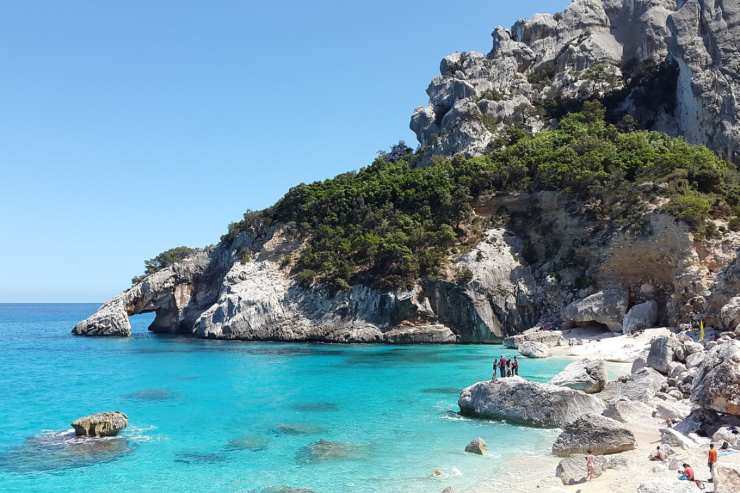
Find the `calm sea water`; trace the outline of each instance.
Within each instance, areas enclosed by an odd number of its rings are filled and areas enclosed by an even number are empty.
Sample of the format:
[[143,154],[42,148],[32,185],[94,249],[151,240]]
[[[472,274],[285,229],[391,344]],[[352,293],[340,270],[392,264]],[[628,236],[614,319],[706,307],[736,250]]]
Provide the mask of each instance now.
[[[52,304],[0,305],[0,373],[4,383],[0,401],[0,491],[83,491],[87,492],[186,491],[250,492],[277,491],[282,487],[307,488],[317,493],[372,492],[435,492],[451,485],[463,492],[482,479],[495,477],[509,454],[537,454],[549,451],[555,432],[465,419],[456,416],[458,389],[489,376],[493,356],[514,353],[499,346],[426,346],[320,345],[226,342],[156,336],[146,332],[151,316],[133,317],[135,335],[129,339],[79,338],[68,334],[73,324],[93,312],[96,305]],[[105,410],[122,410],[129,415],[130,425],[120,438],[84,442],[69,437],[69,423],[78,416]],[[523,360],[522,375],[542,382],[564,367],[566,360]],[[483,458],[462,452],[467,441],[481,435],[493,451]],[[434,469],[441,470],[446,479],[431,478]]]

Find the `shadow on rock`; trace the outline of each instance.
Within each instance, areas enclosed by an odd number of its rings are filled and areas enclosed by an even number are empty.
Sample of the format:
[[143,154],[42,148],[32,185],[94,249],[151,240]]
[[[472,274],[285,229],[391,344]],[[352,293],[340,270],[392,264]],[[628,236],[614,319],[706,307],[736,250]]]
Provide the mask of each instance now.
[[233,451],[245,450],[252,451],[261,451],[267,448],[270,440],[266,437],[258,435],[253,435],[246,435],[230,440],[225,447],[226,450]]
[[177,394],[167,389],[160,389],[156,388],[154,389],[146,389],[123,395],[122,397],[126,399],[142,401],[149,401],[153,402],[170,400],[176,398]]
[[123,437],[94,438],[76,437],[72,430],[62,432],[51,432],[28,438],[20,445],[0,453],[0,469],[20,473],[27,473],[58,470],[83,467],[116,460],[132,452],[136,447]]
[[296,454],[296,461],[300,464],[310,464],[333,461],[354,460],[362,458],[366,453],[366,447],[354,444],[324,440],[322,439],[300,449]]

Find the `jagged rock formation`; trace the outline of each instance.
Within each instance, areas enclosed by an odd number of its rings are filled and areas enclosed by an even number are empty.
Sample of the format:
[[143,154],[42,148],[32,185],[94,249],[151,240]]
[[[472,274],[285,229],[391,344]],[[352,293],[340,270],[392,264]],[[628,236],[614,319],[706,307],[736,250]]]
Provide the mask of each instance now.
[[112,412],[103,412],[90,415],[79,418],[72,422],[71,425],[74,429],[77,436],[93,437],[105,437],[114,436],[127,427],[128,423],[128,419],[127,415],[119,411]]
[[411,119],[411,127],[427,155],[480,154],[505,128],[516,125],[533,132],[548,127],[552,117],[583,100],[595,98],[607,101],[615,116],[630,114],[645,127],[683,136],[690,142],[704,144],[728,159],[736,160],[740,134],[740,105],[736,98],[740,82],[737,40],[739,29],[737,3],[718,0],[688,0],[680,2],[669,0],[574,0],[564,12],[555,15],[538,14],[528,20],[520,20],[509,29],[498,27],[493,32],[493,47],[487,55],[476,52],[453,53],[442,60],[439,75],[432,80],[427,90],[429,104],[416,110]]

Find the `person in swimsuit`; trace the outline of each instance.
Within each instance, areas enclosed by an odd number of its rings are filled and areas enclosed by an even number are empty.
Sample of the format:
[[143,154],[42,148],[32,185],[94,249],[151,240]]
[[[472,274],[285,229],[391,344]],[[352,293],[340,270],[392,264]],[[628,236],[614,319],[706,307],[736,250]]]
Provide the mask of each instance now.
[[492,382],[493,381],[497,380],[496,379],[498,368],[498,358],[494,357],[493,362]]
[[506,358],[502,356],[499,360],[499,365],[500,375],[502,378],[506,376],[506,362],[507,362]]
[[595,459],[593,455],[591,450],[588,450],[587,455],[585,459],[586,460],[587,474],[587,481],[594,479],[595,475]]

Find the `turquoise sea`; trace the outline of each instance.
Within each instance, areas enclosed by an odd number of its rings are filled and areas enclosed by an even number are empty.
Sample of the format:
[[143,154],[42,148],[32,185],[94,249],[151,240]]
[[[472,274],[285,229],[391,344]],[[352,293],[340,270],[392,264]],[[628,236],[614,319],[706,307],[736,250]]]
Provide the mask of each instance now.
[[[0,492],[112,492],[164,491],[179,492],[277,492],[282,487],[304,488],[317,493],[436,492],[450,485],[463,492],[481,480],[496,477],[510,454],[537,454],[549,451],[555,431],[522,428],[503,423],[463,419],[456,414],[458,392],[462,387],[489,377],[491,360],[495,355],[515,353],[500,346],[412,346],[293,344],[228,342],[157,336],[146,332],[151,316],[133,317],[135,335],[127,339],[80,338],[69,335],[74,323],[95,311],[95,304],[0,304],[0,371],[4,386],[0,403]],[[128,414],[130,425],[119,438],[82,442],[69,436],[69,423],[78,416],[105,410],[122,410]],[[521,375],[543,382],[566,365],[565,359],[523,360]],[[481,457],[463,453],[466,443],[478,435],[488,442],[492,455]],[[436,468],[443,478],[431,477]]]

